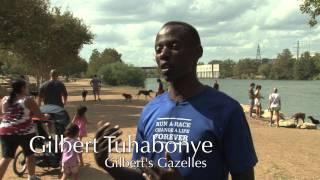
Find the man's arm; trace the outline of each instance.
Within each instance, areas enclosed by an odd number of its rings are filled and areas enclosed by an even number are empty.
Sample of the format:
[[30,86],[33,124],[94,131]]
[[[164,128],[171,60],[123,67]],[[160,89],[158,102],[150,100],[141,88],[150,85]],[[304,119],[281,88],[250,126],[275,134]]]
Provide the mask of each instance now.
[[43,100],[44,94],[44,89],[43,84],[42,84],[39,89],[38,101],[37,102],[39,107],[40,107]]
[[67,101],[67,95],[63,95],[65,94],[61,95],[63,96],[63,104],[66,105]]
[[142,175],[142,171],[141,170],[136,168],[120,167],[113,167],[111,166],[115,166],[114,163],[108,160],[106,163],[109,164],[107,165],[113,168],[108,168],[106,165],[102,167],[105,171],[106,171],[116,180],[129,180],[127,179],[134,180],[144,180],[144,179]]
[[250,169],[244,172],[240,173],[231,174],[232,178],[232,180],[252,180],[256,179],[254,177],[254,170],[255,169],[251,168]]
[[[115,147],[115,143],[117,143],[121,141],[119,138],[122,132],[120,130],[118,126],[111,128],[109,123],[107,123],[101,128],[100,128],[96,134],[97,146],[97,151],[98,152],[94,153],[95,160],[98,166],[102,168],[107,172],[114,178],[117,180],[128,180],[126,179],[135,180],[144,180],[142,173],[139,169],[123,167],[115,167],[115,165],[112,161],[108,160],[105,160],[108,158],[110,150],[108,148],[108,144],[111,143],[111,148]],[[108,138],[104,138],[109,136],[113,136],[112,142],[108,142],[111,140]]]
[[281,97],[279,95],[279,105],[281,108]]
[[230,105],[230,112],[231,116],[227,123],[224,131],[223,140],[224,155],[226,160],[227,165],[232,177],[232,179],[241,180],[243,179],[250,180],[254,179],[254,175],[253,171],[254,167],[258,161],[255,151],[251,134],[248,123],[246,119],[245,115],[240,105]]
[[63,98],[63,104],[66,105],[68,96],[67,90],[64,84],[62,83],[61,82],[62,86],[62,94],[61,94]]

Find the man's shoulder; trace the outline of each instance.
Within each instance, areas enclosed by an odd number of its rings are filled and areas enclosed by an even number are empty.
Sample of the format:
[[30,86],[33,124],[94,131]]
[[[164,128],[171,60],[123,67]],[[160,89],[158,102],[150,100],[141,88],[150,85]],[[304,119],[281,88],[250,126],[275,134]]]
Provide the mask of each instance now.
[[64,86],[64,83],[62,81],[58,80],[56,80],[55,83],[60,86]]
[[50,80],[48,81],[46,81],[41,84],[40,87],[41,88],[47,87],[50,82]]
[[233,105],[237,105],[240,103],[228,95],[221,91],[217,91],[217,90],[209,86],[207,86],[207,88],[203,95],[201,96],[200,96],[198,101],[200,101],[209,105],[210,107],[210,104],[215,105],[213,106],[219,105],[228,106]]
[[163,105],[169,102],[170,101],[169,97],[169,93],[167,92],[165,92],[155,97],[149,102],[144,106],[144,109],[149,108],[155,108]]

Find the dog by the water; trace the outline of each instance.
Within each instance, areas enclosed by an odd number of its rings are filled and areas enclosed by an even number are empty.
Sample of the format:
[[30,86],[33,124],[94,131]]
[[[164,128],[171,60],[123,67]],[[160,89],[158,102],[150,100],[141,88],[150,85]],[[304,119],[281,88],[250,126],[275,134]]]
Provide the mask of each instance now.
[[314,116],[308,116],[308,117],[312,122],[314,124],[320,124],[320,121],[314,118],[312,117]]
[[305,113],[299,112],[297,113],[294,114],[294,116],[293,114],[291,118],[295,120],[298,125],[298,122],[300,118],[303,122],[304,124],[305,120],[304,122],[305,118]]
[[82,94],[82,98],[84,103],[86,101],[86,97],[88,93],[88,91],[84,89],[83,88]]
[[139,90],[137,94],[138,100],[140,96],[140,95],[144,95],[146,99],[148,97],[152,98],[151,94],[150,96],[151,92],[153,92],[153,90]]
[[122,95],[125,99],[125,101],[131,102],[132,100],[132,95],[130,94],[123,93]]

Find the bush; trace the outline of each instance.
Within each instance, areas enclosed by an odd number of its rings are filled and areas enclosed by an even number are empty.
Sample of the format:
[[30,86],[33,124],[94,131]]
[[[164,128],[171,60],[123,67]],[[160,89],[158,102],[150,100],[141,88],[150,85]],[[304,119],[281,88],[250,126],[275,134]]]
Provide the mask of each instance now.
[[115,86],[122,85],[127,85],[131,86],[144,87],[145,75],[143,70],[139,68],[133,67],[133,66],[122,63],[110,63],[112,64],[107,64],[101,67],[99,70],[98,74],[103,76],[103,79],[104,83]]

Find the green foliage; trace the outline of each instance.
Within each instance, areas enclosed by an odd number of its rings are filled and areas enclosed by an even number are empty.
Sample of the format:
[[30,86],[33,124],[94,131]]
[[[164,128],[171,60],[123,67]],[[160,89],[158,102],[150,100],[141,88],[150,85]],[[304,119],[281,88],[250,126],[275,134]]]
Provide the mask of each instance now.
[[253,59],[246,58],[235,62],[229,59],[224,61],[218,60],[213,60],[208,63],[211,64],[220,64],[220,77],[223,78],[231,77],[243,79],[252,79],[256,78],[277,79],[275,80],[284,79],[289,80],[294,79],[298,80],[319,79],[320,75],[320,53],[312,57],[309,52],[303,53],[298,61],[294,59],[292,53],[288,49],[284,49],[281,53],[278,54],[277,59],[273,60],[272,59],[264,58],[260,61]]
[[111,85],[115,86],[122,85],[127,85],[132,86],[143,87],[144,85],[145,78],[143,70],[134,67],[123,63],[118,62],[116,63],[107,64],[103,66],[102,66],[98,72],[98,74],[103,76],[103,81],[108,84]]
[[300,4],[300,8],[301,12],[306,14],[309,15],[310,19],[309,20],[309,25],[312,27],[316,25],[318,23],[316,17],[320,15],[320,0],[303,0],[303,2],[304,3]]
[[22,59],[21,56],[18,55],[11,52],[7,50],[0,50],[0,68],[1,66],[0,74],[6,75],[9,74],[24,74],[28,71],[26,67],[21,64]]
[[233,73],[233,69],[235,68],[236,64],[235,62],[229,59],[227,60],[222,61],[219,68],[220,72],[220,76],[223,78],[233,77],[234,76]]
[[212,60],[207,64],[220,64],[221,62],[221,60]]
[[223,78],[229,78],[234,76],[233,74],[233,70],[235,67],[236,63],[230,59],[228,59],[223,61],[219,60],[212,60],[207,64],[219,64],[220,77]]
[[20,63],[26,67],[30,67],[28,74],[36,76],[38,80],[48,77],[48,73],[50,69],[54,68],[58,69],[68,61],[77,57],[79,52],[83,45],[91,43],[93,36],[86,25],[79,19],[73,16],[69,11],[61,13],[59,8],[54,8],[50,12],[49,2],[46,0],[4,0],[0,9],[0,18],[1,22],[0,31],[0,38],[1,36],[0,46],[22,57]]
[[66,77],[72,76],[76,77],[80,77],[80,75],[85,73],[87,72],[88,64],[84,59],[78,56],[74,56],[76,57],[69,57],[71,58],[67,60],[64,65],[59,67],[58,70],[61,74],[68,76]]
[[244,79],[250,78],[254,78],[258,71],[258,69],[260,62],[257,61],[252,59],[246,58],[248,59],[239,60],[239,61],[234,68],[234,75],[239,78]]
[[89,60],[88,71],[88,75],[91,75],[89,76],[96,74],[97,71],[103,66],[107,64],[115,63],[117,62],[121,63],[122,62],[121,58],[121,54],[116,51],[115,49],[111,48],[107,48],[102,52],[101,53],[96,49],[93,50]]
[[293,56],[290,51],[289,49],[284,49],[278,56],[273,65],[271,71],[271,77],[274,79],[293,79],[293,71],[294,61]]
[[311,79],[315,71],[315,67],[313,62],[312,60],[309,52],[306,52],[302,54],[301,58],[297,61],[296,62],[294,66],[294,79],[300,80],[304,80]]
[[261,75],[262,75],[266,78],[270,78],[270,74],[272,66],[272,65],[268,63],[263,63],[265,64],[261,64],[258,69],[258,73]]
[[314,66],[315,70],[314,68],[315,72],[313,73],[318,74],[320,73],[320,54],[318,53],[316,53],[312,58],[312,59]]

